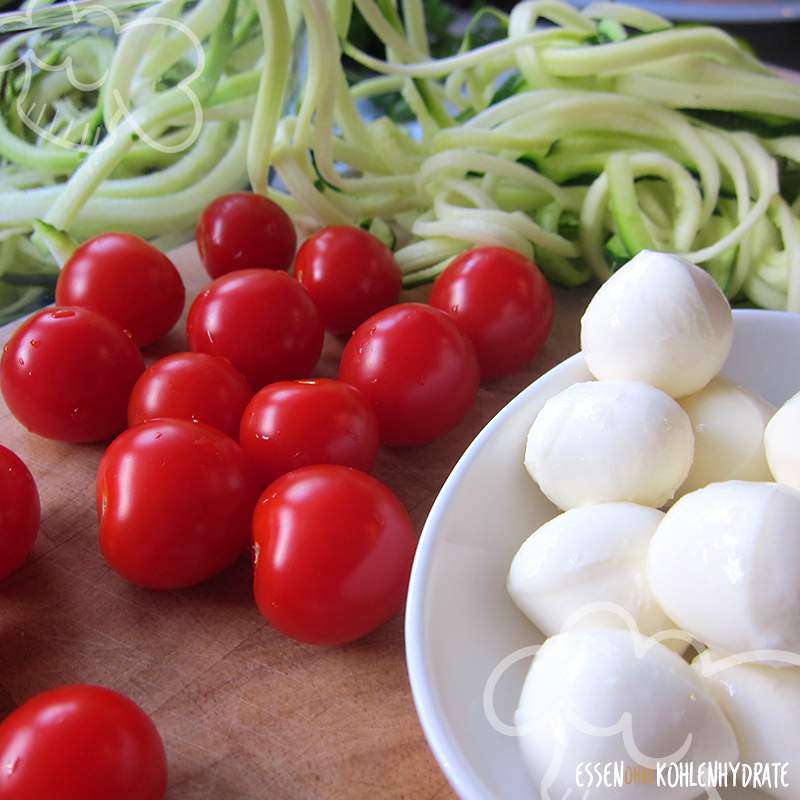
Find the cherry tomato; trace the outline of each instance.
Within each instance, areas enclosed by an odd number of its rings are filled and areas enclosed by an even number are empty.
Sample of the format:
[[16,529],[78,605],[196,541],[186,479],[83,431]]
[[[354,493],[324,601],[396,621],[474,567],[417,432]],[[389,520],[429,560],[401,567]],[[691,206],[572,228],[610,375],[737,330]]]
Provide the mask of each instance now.
[[4,579],[19,568],[26,560],[33,546],[39,530],[41,516],[39,495],[35,481],[24,462],[13,452],[0,444],[0,580]]
[[0,800],[158,800],[164,800],[167,783],[167,765],[163,742],[152,720],[132,700],[112,690],[90,685],[62,686],[39,694],[12,712],[0,725]]
[[144,347],[163,337],[179,319],[184,307],[185,295],[183,282],[171,260],[159,250],[139,237],[120,233],[107,233],[90,240],[77,249],[65,265],[59,277],[56,290],[56,303],[63,306],[79,306],[88,308],[108,318],[130,333],[137,345]]
[[272,383],[260,391],[251,400],[241,420],[240,444],[258,470],[265,485],[290,470],[313,464],[341,464],[369,471],[374,464],[379,444],[377,419],[373,410],[359,390],[340,381],[324,379]]
[[373,235],[359,228],[344,226],[335,226],[323,229],[306,240],[298,252],[295,264],[296,277],[312,297],[325,327],[337,334],[349,334],[371,315],[398,302],[403,277],[391,251]]
[[109,439],[125,427],[128,399],[134,384],[145,368],[142,357],[132,339],[116,324],[91,310],[77,307],[46,308],[23,323],[5,346],[0,367],[0,387],[8,407],[17,419],[31,431],[47,438],[71,442],[91,442]]
[[248,382],[226,359],[199,353],[177,353],[161,359],[150,366],[137,381],[130,398],[128,409],[128,423],[130,427],[158,418],[178,418],[211,425],[237,440],[241,417],[252,395]]
[[213,201],[204,211],[196,230],[196,240],[201,258],[210,276],[216,278],[233,271],[255,268],[286,270],[291,266],[296,246],[296,234],[291,219],[277,204],[263,196],[251,193],[239,192],[222,196]]
[[467,252],[455,259],[435,281],[430,297],[430,304],[448,313],[462,331],[474,344],[478,358],[482,377],[486,379],[497,378],[515,371],[533,359],[541,349],[550,331],[553,317],[553,302],[550,288],[537,266],[513,250],[495,247],[482,247]]
[[203,424],[174,419],[151,421],[127,430],[112,443],[102,459],[97,476],[97,504],[102,552],[112,568],[133,583],[147,588],[172,589],[194,585],[214,575],[233,563],[249,544],[250,520],[258,490],[250,465],[238,444],[221,432]]
[[381,441],[389,446],[406,446],[426,443],[447,432],[462,419],[476,396],[479,378],[477,360],[472,345],[445,313],[416,302],[391,307],[371,317],[356,330],[344,349],[340,367],[340,379],[357,387],[373,405],[378,417]]
[[306,377],[320,358],[325,331],[311,299],[295,279],[283,272],[253,269],[232,273],[216,280],[196,298],[189,313],[187,331],[191,350],[225,357],[257,388],[277,380]]
[[404,603],[416,542],[414,527],[402,503],[385,485],[361,471],[338,465],[318,465],[300,468],[281,477],[263,492],[253,517],[255,557],[254,593],[260,611],[274,627],[297,640],[315,644],[339,644],[362,637],[392,617]]

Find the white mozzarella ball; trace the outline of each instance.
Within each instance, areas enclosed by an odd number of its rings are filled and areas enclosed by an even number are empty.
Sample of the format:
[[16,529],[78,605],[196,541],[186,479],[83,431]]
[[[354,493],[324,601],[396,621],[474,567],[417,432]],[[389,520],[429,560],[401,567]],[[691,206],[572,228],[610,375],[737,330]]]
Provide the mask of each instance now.
[[[738,749],[732,728],[691,667],[681,657],[660,644],[626,630],[608,628],[575,630],[548,639],[537,653],[526,677],[515,719],[520,731],[520,744],[525,762],[539,792],[549,784],[549,798],[585,797],[586,775],[579,775],[580,764],[620,762],[633,768],[641,765],[635,760],[632,745],[643,755],[664,764],[676,763],[683,750],[681,763],[737,760]],[[626,786],[591,788],[590,798],[615,798],[688,800],[703,793],[696,788],[664,788],[654,784],[631,784]]]
[[[646,577],[646,557],[650,540],[664,515],[658,510],[630,503],[608,503],[570,510],[547,522],[526,540],[512,561],[507,582],[508,591],[515,603],[545,635],[551,636],[564,630],[565,623],[577,627],[625,627],[628,619],[632,619],[639,631],[648,636],[675,628],[652,597]],[[615,608],[593,609],[593,604],[610,604]]]
[[800,394],[797,394],[779,409],[767,426],[765,433],[765,442],[766,454],[770,470],[775,480],[800,490]]
[[730,351],[732,340],[732,313],[728,302],[709,273],[677,256],[649,251],[642,251],[613,275],[599,290],[590,303],[582,320],[581,331],[582,348],[589,370],[598,380],[623,379],[643,381],[659,388],[674,397],[682,397],[701,390],[720,370]]
[[688,474],[692,462],[694,439],[690,421],[678,404],[666,394],[646,384],[632,381],[605,381],[574,384],[548,401],[537,416],[529,432],[525,457],[525,466],[544,494],[562,510],[600,503],[623,501],[658,507],[671,499]]
[[764,431],[775,409],[767,401],[726,379],[719,377],[711,381],[704,389],[681,400],[680,404],[689,417],[693,427],[695,438],[694,462],[687,478],[678,494],[690,492],[715,482],[731,480],[770,481],[772,477],[767,464],[764,446]]
[[713,664],[720,656],[706,651],[692,663],[703,678],[705,687],[715,698],[732,726],[737,737],[742,762],[751,764],[762,763],[789,764],[784,779],[763,790],[770,795],[785,800],[800,800],[800,763],[797,759],[800,752],[800,727],[797,723],[797,715],[800,708],[800,666],[783,669],[754,664],[734,664],[718,671]]
[[714,484],[684,496],[670,509],[651,540],[647,562],[648,576],[653,594],[667,615],[680,627],[711,648],[729,654],[773,649],[800,652],[800,492],[780,484],[731,481]]

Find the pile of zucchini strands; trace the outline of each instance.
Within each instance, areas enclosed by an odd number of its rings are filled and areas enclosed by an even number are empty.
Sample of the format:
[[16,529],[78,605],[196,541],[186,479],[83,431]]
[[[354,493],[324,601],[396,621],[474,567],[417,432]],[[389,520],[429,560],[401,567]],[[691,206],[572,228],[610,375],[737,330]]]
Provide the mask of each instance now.
[[[81,94],[58,72],[41,71],[30,90],[64,130],[63,144],[14,125],[15,70],[6,72],[0,133],[0,292],[17,292],[13,306],[30,302],[43,278],[78,240],[104,230],[125,230],[150,238],[165,247],[187,238],[203,207],[215,196],[247,184],[277,201],[307,229],[334,224],[364,225],[393,246],[408,287],[432,280],[458,253],[477,245],[505,246],[534,259],[552,282],[569,287],[605,278],[644,247],[678,253],[708,269],[732,301],[800,312],[800,200],[787,186],[800,160],[800,86],[778,77],[730,35],[712,27],[676,27],[651,13],[615,3],[597,3],[581,11],[557,0],[525,0],[507,16],[488,8],[507,28],[506,38],[473,49],[469,26],[457,55],[431,58],[422,0],[293,0],[163,0],[137,16],[144,23],[125,30],[117,45],[101,30],[51,41],[54,59],[70,56],[78,78],[106,77],[96,94]],[[385,47],[385,58],[370,56],[347,41],[353,3]],[[411,126],[369,113],[370,97],[399,91],[417,119]],[[11,63],[33,34],[23,32],[0,43],[0,64]],[[202,44],[201,59],[188,36],[167,27],[147,29],[147,19],[178,19]],[[370,76],[350,84],[342,58],[363,67]],[[92,125],[93,141],[69,142],[71,135]],[[190,149],[180,145],[191,135],[198,135]],[[200,128],[193,103],[202,108]]]

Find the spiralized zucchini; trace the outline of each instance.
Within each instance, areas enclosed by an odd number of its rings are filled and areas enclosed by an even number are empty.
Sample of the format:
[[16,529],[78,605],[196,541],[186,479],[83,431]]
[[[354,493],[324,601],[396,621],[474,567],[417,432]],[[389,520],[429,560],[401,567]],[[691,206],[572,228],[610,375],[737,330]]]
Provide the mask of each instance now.
[[[444,59],[431,59],[416,46],[423,14],[420,0],[404,1],[405,28],[396,15],[391,26],[374,0],[354,0],[388,50],[385,60],[366,55],[343,41],[338,50],[329,36],[325,51],[310,62],[304,116],[310,121],[312,98],[323,97],[336,108],[316,107],[315,125],[276,146],[276,167],[295,198],[318,224],[347,221],[353,225],[378,216],[387,221],[402,243],[396,254],[409,286],[432,279],[461,251],[475,245],[500,245],[535,258],[551,280],[571,287],[595,276],[602,281],[640,249],[653,248],[680,253],[707,267],[731,298],[800,311],[800,277],[794,245],[800,226],[794,197],[781,198],[778,159],[798,163],[797,136],[760,138],[746,128],[761,131],[765,121],[779,131],[800,118],[800,87],[774,75],[733,38],[714,28],[673,29],[665,19],[617,4],[596,4],[581,12],[556,0],[527,0],[512,10],[506,39]],[[353,114],[352,103],[372,90],[401,89],[427,100],[417,115],[420,135],[412,148],[405,129],[386,119],[371,124],[358,143],[337,119]],[[352,87],[348,96],[319,93],[340,67],[342,52],[385,78]],[[333,29],[325,0],[304,0],[303,9],[308,27]],[[380,170],[332,157],[348,143],[383,160]],[[689,109],[725,113],[737,131],[685,112]],[[409,212],[409,189],[384,178],[387,168],[394,177],[413,176],[415,208]],[[441,122],[431,99],[442,100],[451,119]],[[512,96],[497,99],[499,85],[516,80]],[[617,42],[604,39],[609,20],[616,23]],[[771,234],[752,235],[757,223],[771,227]]]
[[[679,253],[708,269],[731,300],[800,312],[800,86],[772,73],[737,40],[715,27],[676,27],[654,14],[616,3],[595,3],[580,11],[559,0],[523,0],[508,16],[488,8],[507,35],[484,46],[472,47],[472,23],[457,53],[438,59],[431,55],[422,0],[164,0],[139,14],[114,47],[103,29],[88,27],[73,36],[19,33],[0,43],[0,65],[6,65],[0,107],[0,305],[15,313],[33,297],[30,286],[19,286],[19,273],[48,274],[48,230],[79,239],[106,229],[128,230],[169,244],[180,238],[212,196],[245,185],[274,198],[307,227],[346,223],[367,227],[393,246],[408,287],[434,279],[458,253],[477,245],[507,246],[536,261],[551,281],[568,287],[605,279],[643,247]],[[84,92],[43,68],[25,83],[22,67],[9,68],[24,47],[55,64],[68,55],[81,81],[108,75],[99,92]],[[382,58],[367,53],[346,39],[354,7],[386,49]],[[410,124],[375,114],[375,97],[398,93],[416,122]],[[17,115],[21,91],[42,105],[47,133],[34,133]],[[155,17],[179,23],[142,32]],[[363,78],[354,81],[347,65],[357,65]]]

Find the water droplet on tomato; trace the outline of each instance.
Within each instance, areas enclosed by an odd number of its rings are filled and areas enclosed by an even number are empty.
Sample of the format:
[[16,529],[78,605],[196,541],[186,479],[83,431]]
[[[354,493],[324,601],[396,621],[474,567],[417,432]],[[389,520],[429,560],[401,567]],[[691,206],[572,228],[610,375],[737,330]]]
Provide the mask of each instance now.
[[75,311],[68,309],[57,309],[51,313],[51,317],[55,319],[67,318],[75,316]]
[[36,348],[37,348],[41,345],[41,341],[39,340],[34,339],[30,340],[30,342],[31,347]]

